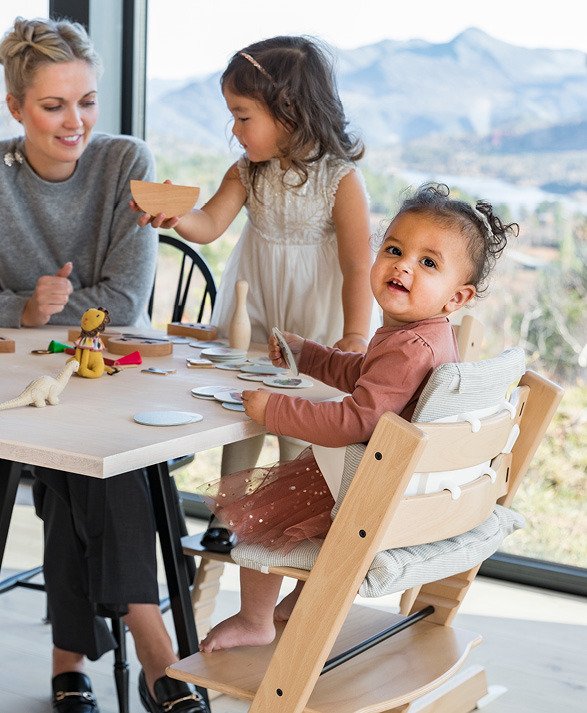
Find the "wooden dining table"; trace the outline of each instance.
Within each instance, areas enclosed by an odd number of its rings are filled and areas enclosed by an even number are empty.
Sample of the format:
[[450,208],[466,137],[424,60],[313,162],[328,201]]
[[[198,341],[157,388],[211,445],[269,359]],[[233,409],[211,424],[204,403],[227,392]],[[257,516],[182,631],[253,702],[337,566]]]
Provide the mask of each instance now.
[[[239,372],[214,368],[187,368],[186,359],[200,356],[200,350],[185,343],[173,344],[172,355],[144,358],[140,366],[95,379],[72,377],[60,396],[60,404],[43,407],[26,406],[0,411],[0,566],[2,561],[22,464],[42,466],[98,478],[109,478],[134,469],[145,468],[149,479],[180,657],[184,658],[197,650],[198,642],[189,594],[189,586],[167,464],[168,460],[248,438],[264,432],[265,428],[249,419],[245,413],[226,409],[219,401],[194,398],[192,388],[217,385],[236,390],[263,388],[320,401],[338,395],[338,391],[315,380],[312,387],[300,389],[277,389],[237,378]],[[42,328],[0,329],[0,337],[15,340],[15,353],[0,353],[0,403],[18,396],[32,379],[44,374],[56,375],[70,357],[65,353],[35,354],[34,350],[46,350],[51,341],[68,343],[68,328],[47,326]],[[199,413],[203,420],[176,426],[147,426],[135,422],[133,416],[139,412],[168,410]],[[265,345],[252,345],[248,358],[259,357],[267,353]],[[150,367],[173,371],[166,376],[143,372]],[[140,331],[140,336],[165,337],[162,333]],[[118,328],[110,331],[138,333],[136,328]],[[105,352],[104,356],[115,359],[119,357]]]

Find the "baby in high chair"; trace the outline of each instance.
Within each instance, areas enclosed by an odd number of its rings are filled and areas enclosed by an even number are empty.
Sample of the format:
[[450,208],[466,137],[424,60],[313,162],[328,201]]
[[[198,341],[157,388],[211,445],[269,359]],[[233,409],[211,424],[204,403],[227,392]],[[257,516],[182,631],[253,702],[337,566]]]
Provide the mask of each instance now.
[[[403,203],[385,233],[370,272],[371,290],[383,313],[383,325],[371,339],[365,355],[325,347],[288,332],[284,335],[301,371],[349,394],[341,401],[314,402],[261,390],[242,392],[247,416],[267,427],[268,432],[296,437],[320,446],[336,447],[369,440],[382,413],[392,411],[409,421],[430,373],[442,363],[459,361],[455,337],[447,317],[484,291],[489,273],[505,247],[508,235],[517,235],[518,224],[503,224],[487,202],[478,202],[475,207],[450,197],[446,185],[424,185]],[[307,448],[295,460],[238,472],[203,487],[203,495],[222,523],[237,533],[240,542],[257,543],[286,553],[306,538],[324,538],[330,526],[334,501],[311,448]],[[302,583],[275,608],[282,577],[241,567],[241,611],[214,627],[199,646],[203,652],[245,645],[270,644],[275,635],[275,620],[287,620],[301,589]],[[269,353],[275,366],[286,364],[274,336],[269,340]]]

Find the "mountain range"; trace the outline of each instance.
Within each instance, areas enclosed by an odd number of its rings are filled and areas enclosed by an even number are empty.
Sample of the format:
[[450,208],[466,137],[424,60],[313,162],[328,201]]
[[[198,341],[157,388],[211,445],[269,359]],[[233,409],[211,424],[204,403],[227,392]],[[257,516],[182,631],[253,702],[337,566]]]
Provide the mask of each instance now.
[[[335,50],[338,86],[351,129],[362,137],[370,150],[446,138],[489,143],[494,151],[514,152],[587,151],[587,53],[569,49],[532,49],[505,43],[476,28],[469,28],[445,43],[432,43],[421,40],[398,41],[388,40],[351,50]],[[149,136],[189,141],[192,146],[214,151],[226,151],[230,128],[229,116],[219,89],[220,72],[202,78],[187,80],[181,85],[155,80],[149,86]]]

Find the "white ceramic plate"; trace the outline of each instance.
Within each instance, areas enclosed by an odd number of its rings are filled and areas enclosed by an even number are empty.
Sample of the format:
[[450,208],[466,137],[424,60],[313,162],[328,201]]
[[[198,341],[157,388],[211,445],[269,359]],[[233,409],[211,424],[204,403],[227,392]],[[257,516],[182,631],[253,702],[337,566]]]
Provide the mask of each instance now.
[[222,407],[228,410],[235,411],[244,412],[245,410],[244,406],[242,404],[238,403],[222,402]]
[[205,349],[205,348],[220,347],[225,346],[224,342],[216,341],[210,341],[194,340],[189,342],[189,346],[191,347]]
[[238,373],[237,378],[248,381],[255,382],[263,382],[265,378],[267,378],[265,374],[258,374]]
[[242,366],[246,363],[246,361],[238,360],[233,363],[232,361],[228,362],[218,363],[215,364],[215,368],[226,370],[230,370],[239,371]]
[[300,377],[293,377],[287,374],[282,376],[272,376],[264,379],[263,382],[266,385],[278,388],[304,388],[313,386],[313,382],[308,379]]
[[225,383],[224,385],[212,385],[192,388],[191,391],[192,395],[196,397],[214,399],[214,395],[219,392],[228,390]]
[[133,416],[134,421],[142,425],[155,426],[172,426],[198,422],[204,419],[202,415],[194,412],[176,411],[146,411],[138,413]]
[[240,368],[243,373],[271,375],[277,375],[286,374],[288,371],[280,367],[276,367],[271,364],[261,364],[255,363],[250,365],[246,365]]
[[242,404],[242,399],[241,392],[236,389],[229,389],[218,392],[214,394],[214,398],[221,402],[235,404]]
[[222,360],[229,359],[235,359],[239,358],[244,359],[246,358],[246,351],[223,346],[221,347],[215,346],[217,347],[212,347],[203,349],[200,355],[202,357]]
[[278,342],[283,357],[286,363],[288,368],[294,376],[297,376],[299,372],[294,356],[284,336],[277,327],[273,327],[272,331]]

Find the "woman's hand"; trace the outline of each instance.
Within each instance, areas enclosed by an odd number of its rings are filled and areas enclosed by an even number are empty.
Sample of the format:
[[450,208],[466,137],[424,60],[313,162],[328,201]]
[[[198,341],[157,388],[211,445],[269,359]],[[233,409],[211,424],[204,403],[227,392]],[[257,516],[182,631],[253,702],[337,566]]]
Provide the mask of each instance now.
[[[132,211],[142,214],[137,219],[137,224],[141,227],[146,227],[149,223],[155,228],[172,229],[177,225],[181,217],[179,216],[166,217],[165,214],[161,213],[155,216],[152,216],[142,211],[135,201],[132,200],[128,203]],[[162,183],[172,185],[172,183],[168,178]]]
[[67,262],[53,275],[41,276],[37,281],[35,289],[25,306],[21,318],[21,326],[38,327],[48,323],[52,315],[61,312],[67,303],[73,291],[73,287],[69,278],[73,268],[73,262]]
[[368,341],[362,334],[356,333],[350,333],[343,336],[340,340],[335,343],[334,347],[346,352],[365,353],[368,345]]
[[[287,368],[287,366],[277,339],[273,334],[269,339],[268,344],[268,354],[271,359],[274,366]],[[289,332],[282,332],[283,335],[293,355],[297,365],[299,361],[299,357],[301,353],[305,340],[303,337]]]
[[262,425],[265,425],[265,413],[270,394],[267,390],[261,389],[255,391],[247,390],[242,391],[243,404],[245,408],[245,413],[254,421]]

